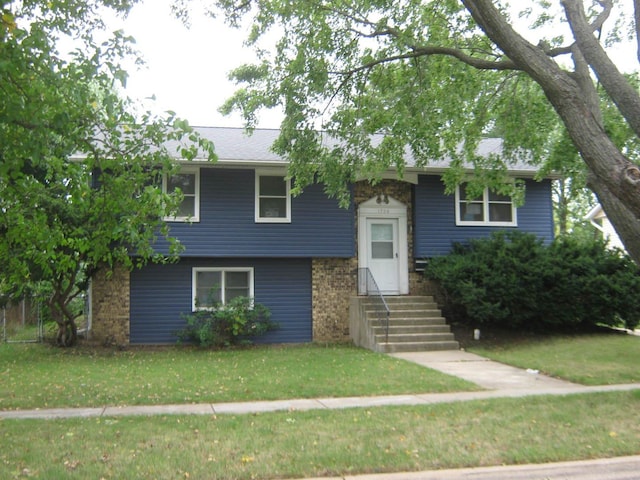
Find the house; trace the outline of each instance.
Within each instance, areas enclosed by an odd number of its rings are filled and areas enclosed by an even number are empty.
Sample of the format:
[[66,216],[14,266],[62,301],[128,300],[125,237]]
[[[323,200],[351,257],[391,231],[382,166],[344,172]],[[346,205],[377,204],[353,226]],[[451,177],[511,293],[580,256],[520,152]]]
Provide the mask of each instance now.
[[625,250],[624,246],[615,229],[608,218],[601,205],[599,203],[589,211],[585,218],[593,225],[602,236],[602,237],[607,243],[607,247],[613,249],[617,248],[623,251]]
[[[292,343],[349,339],[349,299],[363,293],[357,278],[358,269],[368,268],[386,297],[430,294],[430,287],[419,270],[424,259],[448,253],[453,243],[486,236],[496,229],[518,229],[551,241],[553,236],[551,180],[534,181],[535,169],[525,164],[513,167],[510,174],[527,182],[524,205],[516,207],[510,198],[485,191],[483,197],[468,201],[460,191],[447,196],[440,177],[447,164],[443,160],[422,168],[407,167],[402,181],[388,178],[373,186],[364,180],[353,185],[350,207],[342,209],[335,200],[326,196],[321,185],[309,186],[300,196],[290,196],[290,182],[285,179],[286,163],[269,150],[279,131],[257,129],[250,137],[240,128],[202,128],[199,132],[214,142],[219,159],[215,164],[192,162],[184,165],[179,175],[165,180],[163,188],[172,189],[179,186],[185,196],[179,217],[170,219],[172,233],[186,247],[178,264],[152,265],[130,272],[118,269],[111,277],[99,276],[94,279],[92,290],[93,339],[124,344],[160,344],[176,342],[176,332],[184,326],[183,314],[194,310],[214,285],[221,300],[234,295],[248,295],[269,308],[280,329],[268,333],[261,341],[276,343]],[[481,143],[479,154],[500,153],[501,140],[487,139]]]

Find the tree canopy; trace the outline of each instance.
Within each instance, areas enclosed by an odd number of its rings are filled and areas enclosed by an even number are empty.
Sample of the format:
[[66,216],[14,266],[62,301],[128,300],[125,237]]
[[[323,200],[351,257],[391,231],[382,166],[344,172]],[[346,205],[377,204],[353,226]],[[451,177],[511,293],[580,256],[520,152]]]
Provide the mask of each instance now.
[[[105,8],[124,15],[132,2],[119,0],[85,1],[74,0],[26,1],[0,3],[0,234],[0,286],[3,292],[16,296],[24,295],[42,281],[49,285],[49,308],[59,327],[58,344],[65,345],[75,344],[76,328],[70,302],[84,290],[89,279],[99,269],[121,264],[131,267],[151,260],[167,261],[153,250],[154,239],[170,235],[163,218],[175,211],[180,200],[180,191],[165,193],[159,186],[163,176],[176,171],[175,157],[193,159],[198,149],[213,159],[213,146],[196,135],[186,122],[169,113],[161,118],[137,111],[133,103],[119,94],[119,87],[127,78],[120,61],[132,52],[129,39],[119,32],[100,43],[92,35],[101,28]],[[63,35],[75,39],[77,50],[68,53],[57,50],[58,41]],[[177,146],[177,151],[168,151],[168,143]]]
[[[640,262],[640,170],[637,165],[637,143],[640,130],[640,98],[635,80],[618,69],[607,52],[621,40],[638,37],[633,17],[620,12],[625,3],[612,0],[532,0],[509,6],[506,1],[478,0],[322,0],[303,2],[291,0],[219,0],[212,3],[212,13],[222,11],[231,24],[251,23],[252,27],[247,43],[256,47],[258,62],[238,67],[230,76],[242,87],[224,104],[223,111],[241,110],[250,128],[255,125],[260,109],[278,107],[285,113],[275,150],[291,161],[290,173],[300,188],[317,179],[325,184],[329,193],[346,199],[348,184],[358,178],[380,179],[381,172],[394,167],[401,177],[408,151],[419,167],[434,159],[451,158],[451,168],[444,178],[451,189],[472,168],[474,182],[505,191],[508,165],[528,154],[527,161],[543,166],[563,129],[579,153],[588,186],[594,191],[634,259]],[[501,157],[480,158],[475,149],[482,136],[499,135],[505,142]],[[604,109],[614,109],[622,127],[608,130],[603,120]],[[555,168],[572,170],[575,160],[556,163]],[[325,134],[338,141],[326,143]]]

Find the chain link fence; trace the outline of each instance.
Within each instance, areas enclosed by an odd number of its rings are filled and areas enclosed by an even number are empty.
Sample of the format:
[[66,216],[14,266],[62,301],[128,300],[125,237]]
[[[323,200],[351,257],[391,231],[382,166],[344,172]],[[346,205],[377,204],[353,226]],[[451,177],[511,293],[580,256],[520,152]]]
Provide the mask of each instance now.
[[40,297],[28,297],[18,300],[14,300],[0,296],[0,304],[2,307],[0,312],[2,323],[2,341],[8,343],[28,343],[43,342],[45,335],[45,325],[43,313],[43,299]]

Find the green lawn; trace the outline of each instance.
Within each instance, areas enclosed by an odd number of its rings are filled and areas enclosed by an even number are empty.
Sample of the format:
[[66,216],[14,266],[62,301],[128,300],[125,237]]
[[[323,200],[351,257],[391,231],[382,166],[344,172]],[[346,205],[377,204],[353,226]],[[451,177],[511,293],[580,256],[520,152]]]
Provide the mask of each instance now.
[[413,407],[385,407],[331,411],[285,412],[251,415],[127,417],[53,420],[0,420],[0,478],[139,479],[266,479],[348,475],[361,473],[388,472],[572,460],[640,454],[640,393],[626,392],[495,400]]
[[640,383],[640,337],[615,332],[607,333],[552,336],[527,336],[517,341],[504,344],[490,343],[486,346],[470,346],[467,350],[492,359],[518,367],[536,369],[543,373],[586,385],[599,385],[633,383]]
[[384,355],[346,345],[319,346],[315,345],[277,347],[259,347],[236,350],[212,351],[181,347],[171,347],[156,349],[130,349],[126,351],[82,348],[63,350],[44,345],[0,344],[0,409],[72,407],[190,403],[203,403],[300,398],[361,396],[474,390],[479,388],[465,381]]
[[[52,420],[0,420],[0,478],[119,478],[170,479],[201,478],[265,480],[279,478],[342,475],[572,460],[640,454],[640,395],[639,391],[489,400],[409,407],[384,407],[236,415],[216,415],[80,418]],[[215,352],[188,348],[132,349],[125,351],[85,348],[61,350],[42,345],[0,344],[0,409],[234,401],[315,397],[439,392],[475,389],[473,385],[413,364],[346,345],[263,347]],[[504,361],[586,383],[625,383],[638,380],[640,338],[617,335],[589,335],[585,336],[532,338],[507,345],[477,345],[473,351]]]

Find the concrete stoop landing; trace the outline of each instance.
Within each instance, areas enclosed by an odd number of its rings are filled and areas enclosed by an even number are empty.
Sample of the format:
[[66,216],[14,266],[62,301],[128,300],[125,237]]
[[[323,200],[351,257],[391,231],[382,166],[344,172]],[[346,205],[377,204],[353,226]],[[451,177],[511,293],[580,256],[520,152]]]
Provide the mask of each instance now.
[[386,315],[380,315],[379,300],[371,297],[352,297],[350,308],[350,332],[355,344],[359,346],[383,353],[453,350],[459,350],[459,345],[451,332],[450,328],[433,298],[429,296],[395,296],[385,298],[390,311],[388,336],[387,334]]

